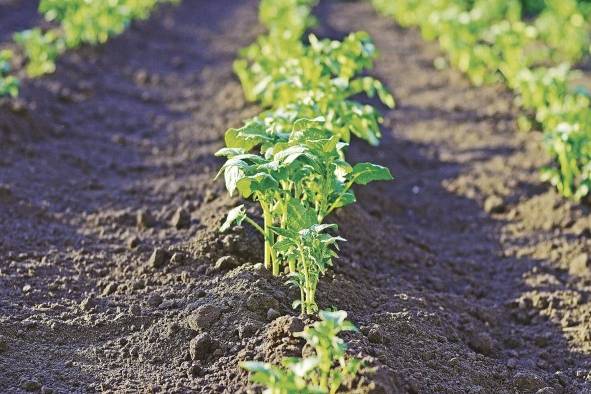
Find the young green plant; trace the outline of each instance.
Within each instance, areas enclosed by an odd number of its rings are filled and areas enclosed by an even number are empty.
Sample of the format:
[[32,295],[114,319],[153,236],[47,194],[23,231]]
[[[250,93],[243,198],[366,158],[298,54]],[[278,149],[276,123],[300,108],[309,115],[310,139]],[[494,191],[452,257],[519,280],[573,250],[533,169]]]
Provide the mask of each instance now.
[[253,361],[244,362],[239,365],[251,373],[250,380],[265,387],[264,394],[298,394],[302,393],[315,394],[334,394],[344,386],[351,386],[364,364],[361,360],[347,356],[347,345],[338,335],[343,332],[357,330],[355,326],[346,319],[347,313],[343,311],[321,311],[319,315],[321,320],[308,327],[302,332],[293,335],[303,338],[313,350],[313,355],[302,358],[292,357],[284,359],[281,366]]

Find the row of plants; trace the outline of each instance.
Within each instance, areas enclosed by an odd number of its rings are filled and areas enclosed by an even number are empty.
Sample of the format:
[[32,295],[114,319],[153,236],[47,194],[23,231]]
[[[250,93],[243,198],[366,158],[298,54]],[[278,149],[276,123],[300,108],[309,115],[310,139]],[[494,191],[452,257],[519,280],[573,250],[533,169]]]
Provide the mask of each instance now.
[[385,105],[392,107],[395,101],[379,80],[359,74],[371,67],[377,54],[376,49],[368,35],[361,32],[351,34],[341,41],[321,40],[312,34],[304,44],[303,33],[313,22],[310,13],[314,0],[261,0],[260,19],[269,31],[242,51],[234,66],[248,100],[258,102],[266,111],[246,121],[243,127],[229,129],[225,135],[225,147],[216,154],[227,159],[217,175],[224,176],[226,187],[231,195],[237,194],[260,204],[262,224],[248,216],[244,204],[232,209],[221,229],[225,231],[235,224],[250,223],[264,238],[264,264],[274,275],[287,274],[291,283],[299,287],[302,296],[293,304],[300,307],[304,315],[318,312],[315,295],[319,279],[332,264],[342,238],[331,234],[338,226],[324,222],[326,218],[334,210],[356,202],[353,185],[393,179],[387,168],[371,163],[350,164],[344,158],[352,134],[356,135],[375,145],[380,141],[380,115],[373,106],[359,103],[350,97],[361,93],[379,97]]
[[[586,1],[564,0],[437,0],[428,2],[419,0],[371,0],[379,12],[394,18],[401,26],[418,26],[425,40],[437,40],[451,65],[467,75],[474,85],[503,82],[515,92],[517,103],[525,113],[517,120],[521,130],[543,129],[547,148],[554,160],[552,165],[541,170],[543,180],[551,182],[565,196],[578,201],[588,196],[591,188],[591,92],[575,83],[579,75],[572,67],[589,52],[591,4]],[[445,61],[439,59],[436,65],[444,66]]]
[[[287,283],[299,288],[300,296],[293,304],[304,316],[318,313],[316,293],[320,278],[332,265],[342,238],[335,234],[338,225],[325,222],[327,217],[336,209],[355,203],[354,185],[365,185],[370,182],[391,180],[392,176],[387,168],[371,163],[351,164],[345,159],[351,136],[356,136],[373,145],[379,144],[381,116],[375,107],[355,101],[352,97],[361,94],[377,98],[388,107],[394,107],[394,99],[381,82],[363,73],[372,67],[377,54],[376,48],[366,32],[351,33],[341,41],[321,39],[311,33],[304,41],[305,32],[316,22],[310,13],[317,0],[261,0],[258,17],[268,31],[257,38],[256,42],[241,51],[233,67],[240,80],[247,100],[258,103],[264,110],[261,114],[245,121],[242,127],[229,129],[225,134],[225,147],[216,153],[226,159],[217,176],[223,175],[228,192],[259,203],[258,220],[242,204],[230,210],[220,230],[226,231],[235,225],[247,223],[256,229],[264,239],[264,267],[276,276],[285,275]],[[341,386],[350,384],[362,366],[362,361],[346,355],[347,344],[337,335],[343,331],[356,330],[344,311],[319,311],[320,320],[296,335],[305,339],[312,351],[306,358],[286,358],[280,366],[259,362],[245,362],[240,365],[252,373],[250,379],[267,387],[265,393],[335,393]]]
[[[178,2],[178,0],[119,0],[99,1],[77,0],[40,0],[38,9],[46,21],[52,25],[48,29],[35,28],[14,34],[14,40],[27,60],[26,71],[28,77],[35,78],[55,71],[57,58],[66,51],[85,45],[94,45],[104,43],[111,38],[123,32],[132,21],[146,19],[157,5],[166,2]],[[0,53],[0,96],[10,96],[14,97],[18,96],[19,81],[14,75],[10,75],[10,61],[14,54],[10,50],[5,50]]]

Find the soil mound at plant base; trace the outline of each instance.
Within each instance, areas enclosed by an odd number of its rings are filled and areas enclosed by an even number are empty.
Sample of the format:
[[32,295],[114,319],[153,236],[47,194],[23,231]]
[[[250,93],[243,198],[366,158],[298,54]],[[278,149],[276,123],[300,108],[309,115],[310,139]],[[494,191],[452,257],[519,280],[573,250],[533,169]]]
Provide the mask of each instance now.
[[[223,131],[260,110],[244,103],[241,89],[231,70],[236,51],[254,40],[258,33],[257,2],[186,0],[177,7],[166,7],[101,48],[89,48],[66,55],[56,74],[24,85],[22,100],[29,110],[24,115],[0,111],[0,125],[10,125],[11,142],[0,147],[0,392],[51,389],[62,391],[246,392],[252,387],[237,363],[244,360],[279,361],[282,357],[301,354],[303,343],[290,335],[306,325],[290,307],[298,292],[260,268],[262,239],[248,226],[223,235],[217,232],[228,209],[240,203],[227,196],[223,183],[212,181],[222,161],[212,156],[222,145]],[[320,36],[339,37],[352,30],[368,30],[382,54],[374,72],[395,92],[399,106],[386,114],[383,143],[377,149],[355,139],[349,151],[352,162],[370,161],[389,166],[397,180],[358,190],[359,204],[333,215],[346,239],[333,271],[319,285],[318,304],[346,310],[361,332],[344,334],[352,352],[377,369],[360,380],[361,392],[579,393],[589,389],[591,353],[588,255],[590,249],[589,209],[567,203],[539,181],[536,169],[545,161],[535,135],[516,134],[510,95],[496,87],[473,89],[456,73],[435,70],[431,62],[439,54],[414,31],[403,30],[376,16],[368,3],[323,1],[318,9]]]

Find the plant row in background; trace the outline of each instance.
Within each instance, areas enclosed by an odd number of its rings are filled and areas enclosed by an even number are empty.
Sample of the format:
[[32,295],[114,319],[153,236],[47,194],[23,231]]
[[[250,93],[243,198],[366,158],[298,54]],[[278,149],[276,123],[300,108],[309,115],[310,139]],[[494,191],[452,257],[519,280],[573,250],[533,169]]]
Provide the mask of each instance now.
[[[57,58],[67,50],[86,44],[92,45],[104,43],[110,38],[123,32],[132,21],[146,19],[157,5],[164,2],[175,2],[179,0],[117,0],[99,1],[77,0],[41,0],[38,9],[47,21],[53,26],[47,29],[35,28],[14,34],[14,40],[18,44],[27,60],[26,71],[27,75],[32,78],[54,72]],[[14,75],[10,75],[10,62],[13,55],[10,51],[5,50],[0,53],[0,96],[18,96],[19,82]]]
[[591,95],[588,90],[574,84],[578,74],[571,68],[589,52],[591,4],[585,1],[561,0],[372,0],[375,7],[382,13],[392,17],[403,26],[417,26],[426,40],[437,40],[452,65],[467,75],[473,84],[478,85],[503,81],[516,93],[518,103],[525,112],[518,122],[521,129],[539,128],[543,130],[547,147],[554,161],[553,166],[542,169],[542,177],[556,186],[564,196],[578,200],[588,196],[591,189]]
[[[216,154],[227,159],[217,176],[223,175],[228,192],[258,202],[262,218],[257,220],[248,216],[245,206],[241,205],[229,211],[221,232],[237,224],[248,223],[259,231],[264,240],[264,266],[275,275],[286,275],[289,283],[299,288],[300,296],[293,305],[300,308],[302,314],[318,313],[316,292],[319,280],[337,257],[338,243],[345,240],[334,234],[338,227],[325,221],[332,211],[356,202],[352,186],[376,181],[393,179],[387,168],[371,163],[350,164],[345,157],[352,134],[375,146],[379,143],[381,118],[375,107],[357,102],[352,97],[362,93],[370,97],[376,96],[388,107],[394,107],[394,99],[381,82],[362,73],[372,67],[377,54],[374,44],[365,32],[351,33],[341,41],[320,39],[312,34],[304,41],[305,31],[315,23],[310,11],[317,0],[261,0],[258,16],[268,31],[248,47],[242,50],[233,67],[243,87],[247,100],[259,103],[265,110],[259,115],[246,121],[241,128],[229,129],[225,135],[225,146]],[[252,380],[267,387],[266,393],[334,393],[343,385],[351,382],[362,365],[360,360],[346,356],[346,343],[337,335],[342,331],[355,330],[354,326],[346,320],[346,312],[320,311],[320,320],[298,335],[304,338],[313,350],[311,357],[285,359],[281,367],[255,361],[243,363],[242,367],[252,372]]]

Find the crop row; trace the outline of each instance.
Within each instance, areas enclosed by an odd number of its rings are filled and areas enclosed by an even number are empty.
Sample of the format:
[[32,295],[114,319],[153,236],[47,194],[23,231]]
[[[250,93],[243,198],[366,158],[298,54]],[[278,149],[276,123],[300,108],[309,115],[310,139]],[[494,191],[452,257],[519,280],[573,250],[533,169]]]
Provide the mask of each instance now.
[[303,313],[313,314],[318,310],[315,298],[318,279],[331,264],[341,237],[330,235],[337,225],[325,223],[326,217],[336,209],[356,202],[352,186],[356,184],[364,185],[372,181],[392,179],[388,168],[369,163],[350,164],[344,158],[352,133],[375,145],[380,141],[380,115],[374,107],[353,101],[350,97],[364,92],[369,96],[378,95],[385,104],[392,107],[395,101],[379,80],[358,74],[371,67],[376,55],[376,48],[366,33],[352,33],[342,41],[321,40],[311,34],[305,44],[301,38],[311,21],[309,14],[313,1],[291,0],[262,0],[260,8],[261,20],[268,29],[268,33],[259,37],[255,43],[241,51],[235,66],[247,99],[258,102],[266,110],[237,129],[229,129],[225,135],[226,147],[216,153],[227,159],[217,176],[223,174],[228,191],[260,204],[262,224],[250,218],[243,204],[231,210],[221,230],[246,221],[264,236],[264,265],[276,275],[287,272],[291,283],[300,288],[302,298],[294,303],[300,306]]
[[[553,164],[542,170],[542,178],[556,186],[564,196],[578,200],[588,196],[591,189],[591,95],[587,89],[573,84],[579,74],[570,67],[583,58],[589,50],[591,3],[573,0],[447,0],[425,1],[417,0],[371,0],[378,11],[392,17],[402,26],[417,26],[426,40],[437,40],[452,65],[467,75],[473,84],[478,85],[503,81],[516,93],[516,101],[524,111],[518,123],[522,130],[543,129],[546,147],[553,158]],[[439,65],[445,61],[439,58]]]
[[[374,107],[357,102],[351,98],[362,93],[370,97],[376,96],[388,107],[394,107],[394,99],[379,80],[362,74],[372,67],[377,54],[374,44],[365,32],[351,33],[341,41],[320,39],[311,33],[304,41],[305,31],[315,23],[310,11],[316,0],[261,0],[259,12],[260,20],[267,29],[254,43],[241,51],[233,66],[241,82],[247,100],[258,103],[265,110],[260,115],[245,121],[242,127],[229,129],[225,135],[225,146],[216,154],[227,159],[217,175],[224,175],[227,191],[258,203],[259,210],[247,210],[244,204],[230,210],[220,231],[225,231],[237,224],[247,223],[259,231],[264,240],[264,266],[275,275],[285,275],[289,284],[299,288],[300,296],[293,304],[304,315],[318,312],[316,293],[319,281],[337,256],[338,244],[345,240],[334,233],[338,226],[326,222],[326,218],[336,209],[355,203],[354,185],[365,185],[370,182],[391,180],[392,176],[387,168],[371,163],[350,164],[345,157],[352,134],[376,146],[380,139],[380,115]],[[316,392],[333,393],[343,384],[349,384],[363,364],[359,360],[345,356],[346,345],[337,335],[340,331],[354,330],[354,326],[345,320],[346,312],[320,311],[320,320],[300,334],[314,350],[313,357],[285,359],[282,367],[256,362],[243,362],[242,367],[253,372],[251,379],[266,386],[269,393]]]
[[[38,9],[48,23],[49,21],[53,26],[47,29],[35,28],[17,33],[13,37],[27,59],[26,72],[31,79],[55,71],[57,58],[67,50],[79,47],[86,44],[94,45],[103,43],[112,37],[122,33],[132,21],[146,19],[157,5],[164,2],[175,2],[179,0],[120,0],[98,1],[76,0],[41,0]],[[15,75],[10,75],[11,68],[10,63],[14,54],[7,49],[0,53],[0,96],[18,96],[19,82]]]

